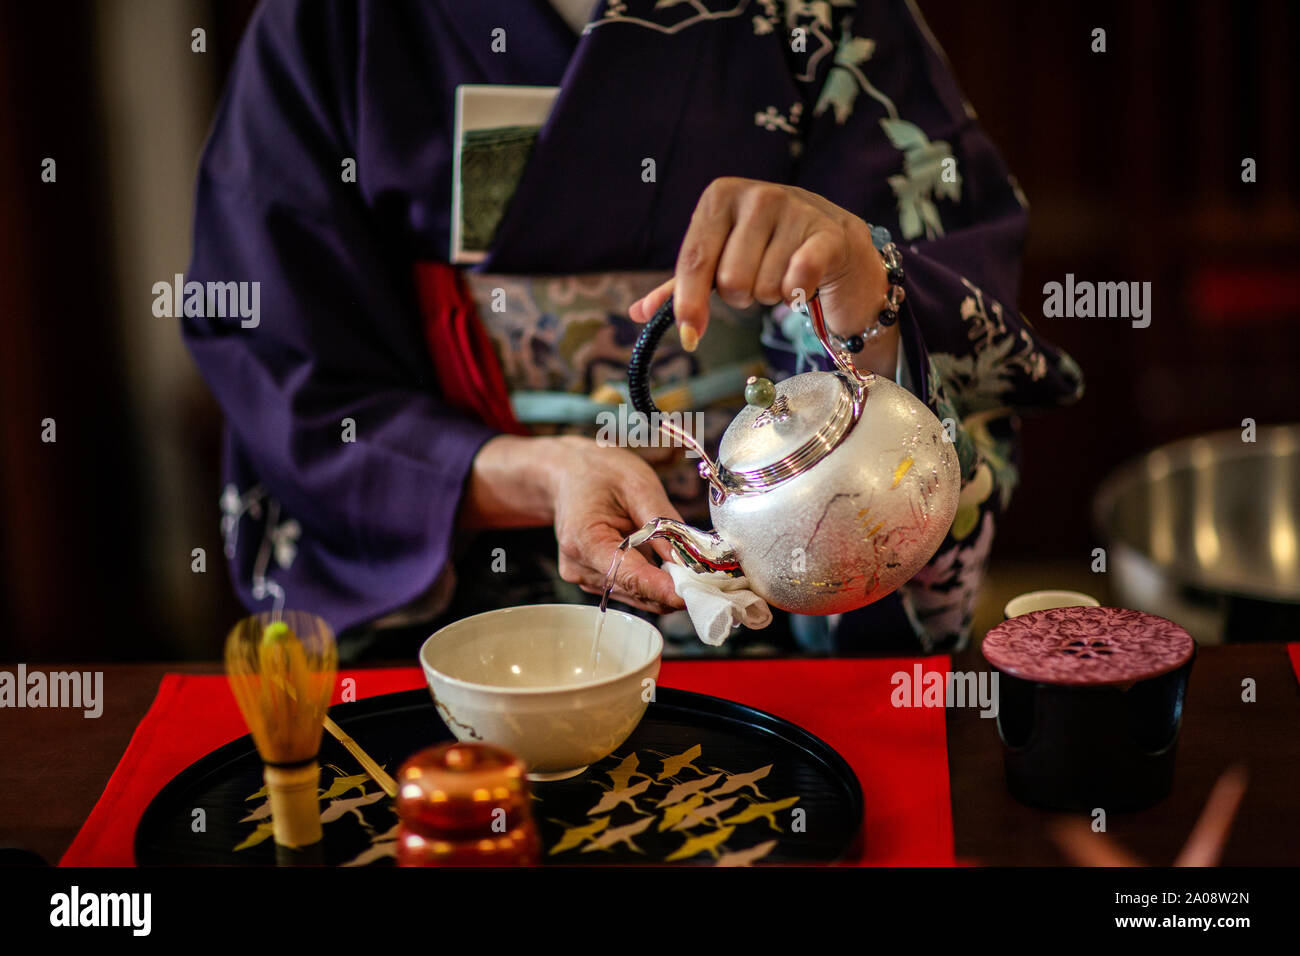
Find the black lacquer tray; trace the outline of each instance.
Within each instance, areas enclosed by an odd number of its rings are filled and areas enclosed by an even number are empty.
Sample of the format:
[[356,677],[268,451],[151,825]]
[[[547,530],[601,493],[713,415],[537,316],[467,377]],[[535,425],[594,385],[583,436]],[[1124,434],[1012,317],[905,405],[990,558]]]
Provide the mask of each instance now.
[[[710,696],[660,687],[633,735],[612,755],[570,780],[532,784],[534,813],[548,864],[717,864],[829,862],[856,856],[863,810],[862,789],[848,764],[826,743],[789,722],[752,708]],[[140,865],[272,865],[277,862],[259,759],[249,736],[215,750],[182,772],[155,797],[140,821],[135,838],[135,858]],[[321,803],[324,838],[319,861],[329,865],[392,864],[397,820],[390,801],[333,737],[325,735],[321,753]],[[330,715],[391,774],[416,750],[452,739],[426,690],[412,690],[335,706]]]

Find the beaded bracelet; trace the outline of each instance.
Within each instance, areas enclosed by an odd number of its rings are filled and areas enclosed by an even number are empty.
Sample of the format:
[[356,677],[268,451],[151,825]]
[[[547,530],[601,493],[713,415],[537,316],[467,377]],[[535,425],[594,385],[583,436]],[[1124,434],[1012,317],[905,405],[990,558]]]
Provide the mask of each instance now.
[[887,228],[871,226],[872,239],[884,262],[889,288],[887,295],[888,303],[880,313],[876,322],[859,334],[847,337],[831,336],[835,344],[851,353],[860,353],[867,343],[875,340],[884,335],[886,330],[897,322],[900,308],[906,296],[901,284],[904,280],[901,253],[893,242]]

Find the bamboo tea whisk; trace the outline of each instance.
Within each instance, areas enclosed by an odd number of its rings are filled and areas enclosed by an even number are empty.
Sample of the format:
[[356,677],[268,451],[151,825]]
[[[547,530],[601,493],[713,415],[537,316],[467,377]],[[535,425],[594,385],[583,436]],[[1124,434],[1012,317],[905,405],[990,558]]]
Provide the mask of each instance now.
[[230,631],[225,648],[226,669],[232,690],[263,761],[276,843],[289,849],[310,846],[322,840],[318,795],[319,769],[317,759],[321,743],[322,724],[333,690],[337,667],[337,650],[333,632],[321,618],[305,612],[262,613],[242,620]]

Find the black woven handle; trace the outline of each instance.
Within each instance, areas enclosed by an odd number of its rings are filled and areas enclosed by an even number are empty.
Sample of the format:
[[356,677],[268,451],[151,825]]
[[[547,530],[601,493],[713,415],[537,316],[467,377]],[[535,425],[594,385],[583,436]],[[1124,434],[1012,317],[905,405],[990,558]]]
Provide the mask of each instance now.
[[648,416],[659,412],[651,395],[649,380],[652,357],[665,333],[675,322],[672,296],[664,304],[645,325],[633,348],[628,368],[628,384],[630,401],[636,411]]

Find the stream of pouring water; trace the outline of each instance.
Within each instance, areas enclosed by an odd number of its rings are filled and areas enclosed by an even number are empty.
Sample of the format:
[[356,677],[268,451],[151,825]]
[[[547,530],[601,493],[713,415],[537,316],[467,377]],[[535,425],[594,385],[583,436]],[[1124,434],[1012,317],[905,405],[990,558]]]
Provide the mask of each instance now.
[[588,678],[594,678],[597,664],[600,641],[604,626],[609,598],[615,583],[618,570],[626,554],[631,548],[640,546],[652,537],[652,533],[644,528],[623,539],[616,550],[604,580],[599,611],[595,627],[587,672]]

